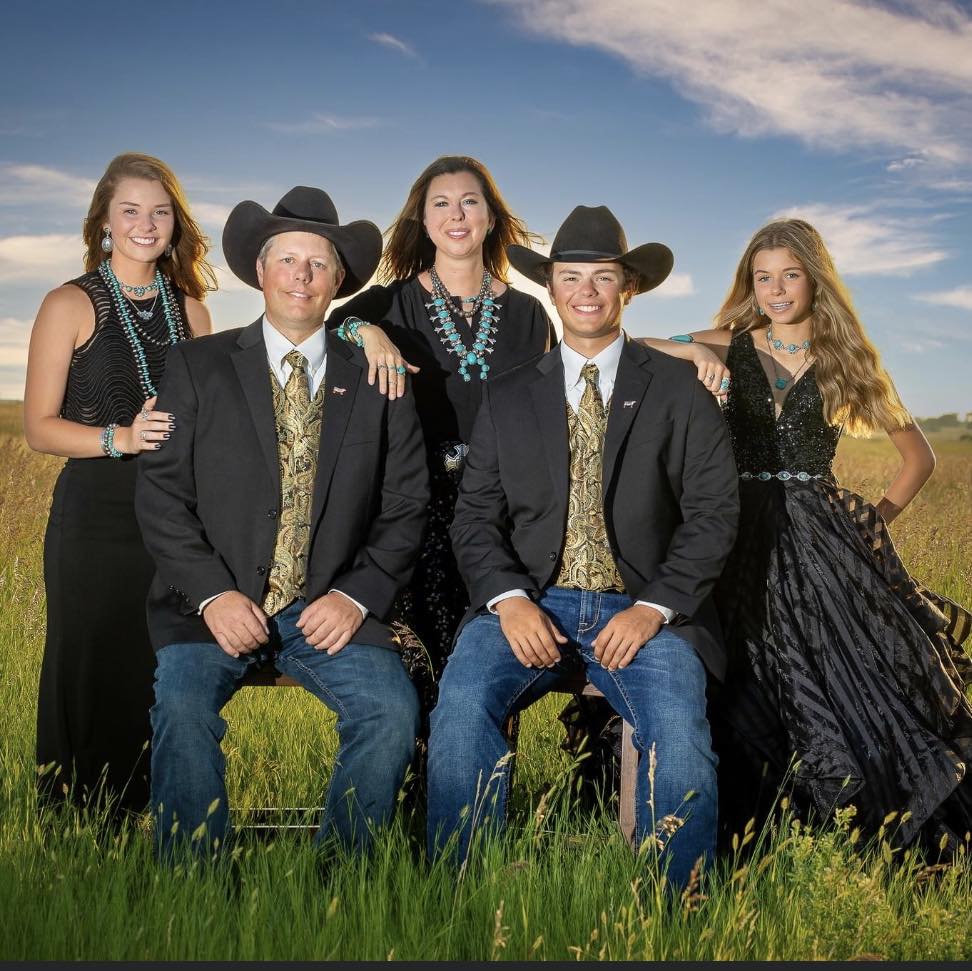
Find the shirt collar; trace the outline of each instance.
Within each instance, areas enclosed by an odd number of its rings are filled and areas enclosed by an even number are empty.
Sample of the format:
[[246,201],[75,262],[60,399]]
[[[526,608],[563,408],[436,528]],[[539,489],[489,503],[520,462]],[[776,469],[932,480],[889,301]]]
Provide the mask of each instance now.
[[599,378],[609,378],[613,381],[617,371],[626,337],[623,330],[614,341],[593,358],[588,359],[562,341],[560,345],[564,367],[565,379],[565,387],[570,388],[578,384],[581,380],[581,370],[586,363],[593,363],[598,366]]
[[326,354],[326,331],[323,326],[313,333],[300,344],[295,345],[275,328],[264,314],[263,321],[263,336],[269,359],[278,369],[282,368],[284,358],[291,350],[296,349],[305,357],[308,363],[307,370],[310,375],[314,373],[323,365]]

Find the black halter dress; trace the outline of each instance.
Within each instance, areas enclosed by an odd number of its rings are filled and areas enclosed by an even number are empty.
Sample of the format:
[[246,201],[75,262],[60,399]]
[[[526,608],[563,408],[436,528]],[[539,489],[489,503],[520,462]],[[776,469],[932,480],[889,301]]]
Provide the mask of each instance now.
[[907,573],[874,506],[836,485],[831,469],[841,429],[826,424],[812,365],[790,390],[777,419],[769,383],[749,333],[733,337],[727,362],[733,378],[725,412],[740,476],[741,513],[739,537],[716,593],[729,652],[729,674],[713,710],[720,758],[720,788],[724,825],[739,833],[748,818],[765,810],[789,772],[795,801],[826,820],[836,808],[853,804],[864,833],[875,833],[889,812],[897,812],[896,837],[905,843],[922,831],[961,837],[972,828],[972,806],[966,774],[972,754],[972,711],[964,691],[972,676],[969,659],[959,646],[969,636],[972,620],[966,610],[918,585]]
[[[146,627],[145,600],[155,567],[144,548],[134,512],[136,457],[68,459],[55,486],[43,551],[47,605],[47,633],[39,687],[37,738],[37,764],[48,768],[38,777],[42,797],[88,805],[109,800],[114,809],[141,811],[148,805],[150,724],[155,662]],[[147,397],[139,379],[133,351],[113,301],[97,270],[71,281],[89,296],[95,311],[95,326],[91,337],[73,354],[61,416],[84,425],[131,424]],[[153,386],[158,387],[170,341],[160,299],[146,322],[133,315]],[[188,335],[183,294],[172,290],[181,335]],[[143,311],[153,306],[152,299],[134,302]]]

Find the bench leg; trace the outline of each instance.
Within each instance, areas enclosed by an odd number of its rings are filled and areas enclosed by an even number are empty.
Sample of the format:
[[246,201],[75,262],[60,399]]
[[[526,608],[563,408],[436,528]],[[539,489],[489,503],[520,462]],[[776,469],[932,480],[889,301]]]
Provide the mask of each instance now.
[[619,824],[623,835],[631,846],[635,847],[635,813],[637,794],[637,777],[639,762],[639,754],[633,742],[633,729],[627,721],[623,721],[621,748],[621,772],[619,802]]

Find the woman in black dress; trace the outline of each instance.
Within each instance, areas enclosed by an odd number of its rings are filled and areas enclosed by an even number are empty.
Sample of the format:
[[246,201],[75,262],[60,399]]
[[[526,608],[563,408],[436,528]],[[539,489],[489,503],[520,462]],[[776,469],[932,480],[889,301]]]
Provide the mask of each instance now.
[[[745,251],[715,329],[652,344],[694,361],[713,391],[728,392],[725,410],[741,482],[739,537],[717,592],[729,654],[729,675],[714,707],[720,752],[720,791],[725,830],[740,832],[750,816],[762,816],[790,772],[796,803],[825,819],[838,807],[854,804],[862,831],[873,835],[888,813],[897,812],[896,838],[906,843],[922,832],[936,847],[943,835],[958,841],[972,828],[972,802],[965,777],[972,759],[972,710],[963,690],[970,680],[970,662],[960,646],[971,630],[967,611],[919,586],[907,573],[892,544],[886,527],[914,497],[935,468],[932,450],[900,400],[860,322],[820,235],[806,221],[789,220],[769,224],[757,233]],[[862,434],[885,431],[901,456],[901,468],[876,506],[837,485],[831,469],[841,431]]]
[[179,417],[153,410],[167,350],[173,343],[211,330],[210,314],[199,300],[216,282],[205,258],[207,242],[190,214],[178,181],[164,163],[146,155],[124,154],[112,160],[97,186],[84,224],[85,274],[47,294],[38,312],[30,340],[24,410],[25,436],[32,449],[68,458],[55,487],[44,547],[47,635],[39,688],[37,748],[41,797],[102,809],[140,811],[148,804],[149,749],[154,660],[146,628],[145,599],[154,568],[142,544],[133,509],[137,454],[164,446]]
[[400,601],[401,617],[425,647],[405,645],[404,657],[428,711],[433,702],[434,685],[449,654],[456,629],[468,605],[468,595],[458,574],[448,534],[454,511],[462,465],[485,381],[544,353],[557,340],[550,319],[538,300],[507,285],[506,247],[515,243],[529,245],[531,234],[507,206],[485,166],[471,157],[446,155],[430,164],[413,184],[403,209],[391,227],[380,271],[388,285],[372,287],[333,313],[328,326],[337,326],[350,317],[370,322],[340,326],[341,335],[360,341],[371,366],[370,381],[392,397],[404,393],[406,368],[418,369],[411,383],[427,446],[432,492],[424,547],[411,583]]

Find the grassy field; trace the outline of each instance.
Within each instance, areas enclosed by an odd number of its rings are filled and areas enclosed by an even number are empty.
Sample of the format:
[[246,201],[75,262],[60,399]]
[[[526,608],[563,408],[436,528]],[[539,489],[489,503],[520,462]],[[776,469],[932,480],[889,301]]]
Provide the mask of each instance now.
[[[304,836],[286,834],[241,842],[227,866],[164,870],[153,863],[146,825],[105,837],[91,821],[72,813],[40,818],[33,795],[33,741],[37,678],[44,631],[41,544],[51,488],[61,462],[30,453],[20,437],[18,405],[0,403],[0,708],[5,714],[0,746],[0,959],[118,960],[522,959],[844,959],[856,957],[951,960],[972,958],[972,869],[964,858],[942,871],[879,840],[861,847],[849,813],[822,831],[807,831],[781,813],[774,827],[756,838],[756,852],[724,860],[709,887],[673,903],[665,902],[646,861],[629,853],[607,808],[593,814],[579,810],[570,800],[568,760],[559,750],[558,697],[533,707],[522,722],[511,833],[460,879],[423,861],[420,818],[403,814],[367,861],[317,857]],[[334,751],[333,719],[299,689],[246,689],[228,707],[227,759],[231,797],[238,807],[317,805]],[[943,441],[936,476],[892,530],[905,562],[925,583],[967,604],[972,603],[972,442]],[[838,470],[843,483],[875,500],[895,467],[893,451],[885,441],[846,442],[841,447]]]

